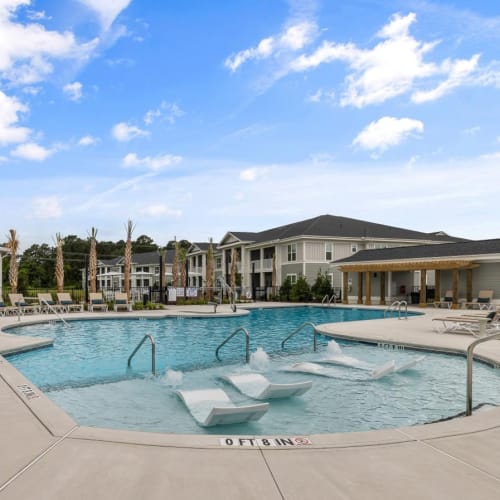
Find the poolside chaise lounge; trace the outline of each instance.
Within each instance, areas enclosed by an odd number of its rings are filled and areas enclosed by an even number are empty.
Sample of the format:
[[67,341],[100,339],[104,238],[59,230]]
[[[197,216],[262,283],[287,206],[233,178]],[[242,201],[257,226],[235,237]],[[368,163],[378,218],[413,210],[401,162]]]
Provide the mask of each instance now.
[[120,309],[125,309],[128,311],[132,311],[132,303],[128,300],[128,296],[127,293],[121,292],[115,292],[114,303],[114,311],[117,312],[119,308]]
[[449,309],[450,309],[453,303],[453,291],[451,290],[447,290],[443,299],[444,300],[436,301],[433,303],[435,308],[445,307]]
[[196,421],[203,427],[208,427],[217,425],[241,423],[258,420],[268,411],[269,403],[262,403],[244,406],[235,406],[231,401],[225,391],[218,389],[184,390],[180,390],[176,391]]
[[90,312],[94,312],[96,310],[100,310],[105,312],[109,309],[108,308],[107,304],[104,299],[102,293],[98,292],[91,292],[89,295],[89,303],[88,308]]
[[64,312],[64,307],[54,301],[50,293],[39,293],[37,294],[40,306],[40,311],[48,314],[50,312],[56,312],[54,313]]
[[35,313],[40,312],[40,306],[37,304],[29,304],[22,294],[14,293],[9,293],[9,299],[12,306],[17,308],[17,309],[20,314],[31,313]]
[[17,312],[17,308],[16,307],[8,306],[2,301],[4,300],[0,300],[0,316],[5,316],[7,315],[14,314]]
[[466,315],[445,317],[433,318],[432,321],[440,322],[442,324],[435,324],[435,331],[439,333],[460,333],[471,334],[476,337],[493,333],[496,333],[500,331],[500,318],[497,312],[492,311],[487,316],[471,315]]
[[223,376],[222,378],[230,383],[243,393],[254,399],[262,400],[278,398],[283,398],[302,395],[312,387],[312,381],[308,381],[293,383],[279,384],[270,382],[267,378],[260,374],[256,373],[249,373],[245,374],[239,374]]
[[470,302],[465,302],[463,307],[473,309],[477,307],[478,309],[483,310],[487,310],[491,308],[492,304],[493,294],[493,290],[481,290],[478,295],[477,300]]
[[66,312],[70,312],[74,311],[83,312],[83,304],[77,303],[72,300],[70,293],[66,292],[57,292],[58,305],[62,306]]

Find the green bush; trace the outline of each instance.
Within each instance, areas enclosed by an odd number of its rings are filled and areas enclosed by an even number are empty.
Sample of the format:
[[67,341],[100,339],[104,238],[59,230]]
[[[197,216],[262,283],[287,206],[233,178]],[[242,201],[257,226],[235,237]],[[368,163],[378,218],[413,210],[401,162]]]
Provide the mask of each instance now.
[[321,301],[326,294],[329,298],[333,294],[333,290],[329,279],[327,275],[322,273],[319,269],[315,283],[312,285],[311,290],[314,300]]
[[310,287],[305,277],[299,276],[296,283],[292,287],[290,294],[290,299],[295,302],[306,302],[310,301],[312,296]]

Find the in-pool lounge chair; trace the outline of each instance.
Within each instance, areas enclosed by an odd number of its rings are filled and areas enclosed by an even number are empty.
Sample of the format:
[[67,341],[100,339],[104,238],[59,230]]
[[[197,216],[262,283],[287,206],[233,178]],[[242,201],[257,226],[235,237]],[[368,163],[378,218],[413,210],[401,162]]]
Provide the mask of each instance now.
[[62,306],[64,311],[69,312],[75,311],[79,312],[83,312],[83,304],[77,303],[72,300],[70,293],[66,292],[57,292],[58,305]]
[[98,292],[96,293],[92,293],[92,291],[89,295],[89,303],[88,308],[90,312],[94,312],[96,310],[107,312],[108,308],[107,304],[104,299],[102,293]]
[[269,403],[262,403],[244,406],[235,406],[231,401],[225,391],[218,389],[184,390],[175,391],[187,407],[194,418],[201,426],[208,427],[217,425],[241,423],[258,420],[268,411]]
[[115,312],[118,312],[118,309],[124,309],[128,311],[132,311],[132,304],[128,299],[128,297],[126,293],[122,292],[115,292],[114,309]]
[[12,306],[17,308],[18,312],[21,314],[30,313],[34,314],[40,312],[40,306],[37,304],[29,304],[22,294],[15,293],[9,293],[9,299]]
[[282,384],[271,383],[267,378],[260,374],[256,373],[249,373],[245,374],[239,374],[224,376],[222,378],[230,383],[238,389],[242,393],[254,399],[262,400],[278,398],[283,398],[302,395],[312,387],[312,382],[308,381]]
[[477,308],[481,310],[487,310],[491,308],[492,304],[493,294],[493,290],[481,290],[478,295],[477,300],[470,302],[465,302],[464,305],[465,308],[470,308],[472,309]]
[[451,290],[447,290],[444,297],[442,301],[435,301],[434,303],[434,307],[438,308],[443,307],[450,309],[452,305],[453,301],[453,291]]
[[64,308],[60,304],[56,304],[53,299],[51,293],[39,293],[37,294],[40,306],[40,311],[47,314],[51,312],[59,313],[60,312],[64,312]]

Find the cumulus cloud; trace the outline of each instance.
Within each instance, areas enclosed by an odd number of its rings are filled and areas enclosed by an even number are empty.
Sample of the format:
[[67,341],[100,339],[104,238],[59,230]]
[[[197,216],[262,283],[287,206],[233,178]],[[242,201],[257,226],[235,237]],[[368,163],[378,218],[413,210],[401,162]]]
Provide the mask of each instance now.
[[[345,80],[345,89],[339,101],[342,106],[352,106],[360,108],[368,105],[380,103],[404,93],[412,93],[412,102],[421,103],[440,98],[455,88],[469,81],[478,68],[479,54],[473,55],[470,59],[446,60],[441,63],[426,62],[425,58],[440,41],[424,42],[418,40],[410,34],[410,27],[416,20],[416,13],[410,13],[405,16],[398,14],[393,15],[387,24],[380,29],[376,35],[380,40],[372,49],[361,49],[353,43],[338,43],[326,40],[311,55],[302,54],[290,62],[288,71],[301,72],[316,68],[323,64],[339,61],[346,63],[350,71]],[[416,83],[431,78],[445,78],[431,90],[415,90]]]
[[99,138],[94,137],[90,135],[86,135],[82,137],[81,137],[78,142],[78,145],[83,146],[90,146],[96,144],[98,141],[99,143]]
[[255,46],[238,52],[226,58],[224,66],[234,73],[241,65],[250,60],[266,59],[272,56],[285,52],[294,52],[303,48],[313,40],[317,35],[318,29],[316,23],[306,20],[290,25],[277,35],[264,38]]
[[50,196],[48,197],[42,197],[34,198],[32,202],[33,208],[33,213],[36,218],[46,219],[51,218],[57,218],[61,216],[63,212],[61,207],[60,200],[55,196]]
[[80,2],[94,12],[99,20],[102,31],[107,31],[122,11],[126,9],[131,2],[131,0],[80,0]]
[[80,62],[87,60],[95,49],[100,40],[95,39],[81,45],[77,42],[73,33],[66,31],[62,33],[47,29],[39,23],[32,23],[22,24],[15,21],[16,12],[19,7],[29,5],[30,0],[10,0],[0,4],[0,32],[3,40],[8,40],[8,43],[0,43],[0,71],[2,78],[14,84],[21,85],[27,85],[44,80],[47,76],[53,72],[53,60],[70,60]]
[[76,81],[76,82],[71,83],[67,84],[63,87],[63,91],[68,95],[69,99],[73,100],[74,101],[79,101],[82,97],[82,89],[83,87],[81,83]]
[[120,122],[112,128],[112,134],[115,139],[121,142],[126,142],[131,140],[137,137],[143,137],[147,136],[151,133],[138,127],[124,122]]
[[471,135],[471,136],[475,135],[480,132],[481,127],[479,126],[474,126],[463,130],[463,133],[466,135]]
[[141,158],[134,153],[129,153],[122,159],[122,166],[127,168],[134,167],[143,167],[153,171],[158,171],[177,164],[182,161],[182,157],[168,154],[163,155],[159,155],[155,157],[148,156]]
[[175,103],[169,103],[165,101],[162,101],[159,107],[155,109],[148,110],[145,115],[143,119],[146,124],[150,125],[156,120],[162,118],[171,124],[174,124],[177,119],[186,113]]
[[182,216],[182,210],[178,209],[173,209],[164,204],[158,203],[142,207],[139,211],[140,214],[152,217],[167,216],[173,216],[178,217]]
[[307,97],[307,102],[317,103],[324,102],[329,102],[333,103],[335,100],[335,92],[333,91],[327,91],[320,89],[318,89],[315,93]]
[[18,146],[15,149],[11,151],[11,155],[18,158],[34,161],[43,161],[54,154],[58,150],[56,148],[49,149],[32,142],[30,143],[25,143]]
[[415,133],[422,133],[424,129],[424,125],[421,121],[408,118],[400,118],[402,119],[386,116],[376,121],[372,122],[360,132],[353,142],[353,145],[361,147],[362,149],[374,151],[379,154],[391,147],[398,145],[409,136]]
[[9,97],[0,90],[0,145],[4,145],[12,143],[17,143],[26,141],[31,132],[29,128],[16,126],[19,119],[18,114],[23,113],[28,111],[28,107],[14,97]]
[[252,167],[252,168],[245,169],[240,172],[239,176],[241,180],[248,182],[252,182],[258,179],[263,177],[267,174],[268,170],[267,168]]

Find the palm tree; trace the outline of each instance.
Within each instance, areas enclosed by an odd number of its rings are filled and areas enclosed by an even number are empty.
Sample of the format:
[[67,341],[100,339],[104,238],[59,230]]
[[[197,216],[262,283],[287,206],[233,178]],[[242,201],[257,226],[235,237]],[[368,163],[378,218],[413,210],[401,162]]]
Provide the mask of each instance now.
[[56,259],[55,274],[57,287],[57,291],[60,293],[64,292],[64,269],[63,248],[64,240],[59,232],[56,235]]
[[214,259],[212,238],[210,238],[209,243],[206,260],[206,277],[205,282],[208,294],[207,301],[213,301],[214,272]]
[[128,300],[130,297],[130,279],[132,260],[132,234],[135,226],[134,226],[133,222],[129,219],[126,225],[126,231],[127,237],[125,246],[124,259],[124,291],[127,295]]
[[178,252],[179,254],[178,259],[180,268],[181,282],[181,287],[184,288],[184,294],[186,297],[187,277],[186,270],[187,252],[186,248],[182,247],[181,247]]
[[231,252],[231,257],[230,278],[230,286],[234,296],[235,290],[236,282],[237,260],[238,254],[236,249],[232,247]]
[[97,253],[96,246],[97,242],[96,238],[98,230],[92,226],[89,238],[90,242],[89,261],[89,289],[90,293],[95,293],[97,290],[97,283],[96,285],[97,277]]
[[179,254],[179,245],[174,236],[174,255],[172,269],[172,282],[174,288],[178,288],[178,276]]
[[18,270],[16,257],[19,247],[19,243],[15,229],[10,229],[9,232],[7,246],[10,250],[10,258],[9,277],[9,281],[11,293],[17,293],[18,277]]

